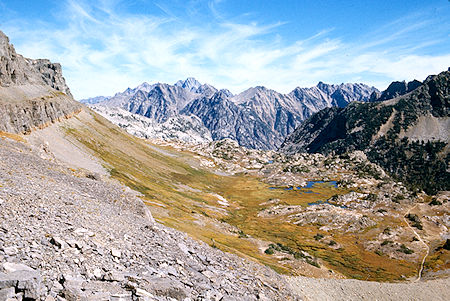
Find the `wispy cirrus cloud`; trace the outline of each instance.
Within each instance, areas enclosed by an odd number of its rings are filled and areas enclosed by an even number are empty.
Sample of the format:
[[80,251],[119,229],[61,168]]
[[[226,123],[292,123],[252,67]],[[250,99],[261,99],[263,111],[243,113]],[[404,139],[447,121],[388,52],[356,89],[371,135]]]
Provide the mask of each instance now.
[[450,65],[450,51],[434,55],[427,54],[423,49],[443,43],[441,34],[424,35],[421,30],[437,24],[423,15],[420,22],[411,23],[408,17],[393,22],[375,32],[346,41],[334,29],[325,29],[312,36],[300,40],[288,41],[277,34],[286,23],[261,24],[255,21],[241,22],[226,20],[216,8],[217,1],[210,1],[209,6],[213,20],[204,26],[182,21],[169,7],[161,6],[164,13],[160,15],[141,15],[122,12],[117,9],[118,1],[102,1],[94,5],[84,2],[71,0],[66,2],[62,11],[57,13],[68,21],[60,20],[63,25],[56,27],[52,24],[42,21],[37,24],[30,24],[24,19],[12,19],[2,23],[3,29],[14,41],[19,52],[29,57],[45,57],[62,63],[65,76],[76,98],[100,95],[108,95],[145,81],[174,82],[181,78],[192,76],[221,88],[227,87],[235,93],[254,85],[264,85],[285,93],[298,86],[309,86],[319,82],[363,81],[383,89],[392,80],[411,79],[415,78],[422,79],[427,75],[444,70]]

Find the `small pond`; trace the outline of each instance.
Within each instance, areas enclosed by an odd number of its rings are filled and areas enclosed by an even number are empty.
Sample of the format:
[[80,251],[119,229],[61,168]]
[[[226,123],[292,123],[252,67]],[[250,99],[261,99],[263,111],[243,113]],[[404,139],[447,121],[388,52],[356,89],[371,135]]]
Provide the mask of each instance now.
[[[324,184],[328,186],[328,185],[334,188],[338,188],[337,183],[336,181],[307,181],[307,184],[304,186],[297,186],[295,190],[297,190],[301,192],[302,193],[317,193],[315,192],[314,192],[307,188],[312,188],[317,184]],[[270,187],[268,188],[272,190],[277,189],[288,190],[292,190],[295,188],[292,186],[279,186],[277,187]]]

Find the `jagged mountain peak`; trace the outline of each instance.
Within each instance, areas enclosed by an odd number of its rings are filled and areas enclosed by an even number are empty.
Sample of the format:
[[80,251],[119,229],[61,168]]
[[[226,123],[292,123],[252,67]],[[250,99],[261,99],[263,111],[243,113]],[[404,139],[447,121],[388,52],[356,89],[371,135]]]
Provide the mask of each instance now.
[[266,93],[274,90],[268,88],[264,86],[254,86],[256,87],[252,87],[244,91],[243,93],[251,94],[251,93],[255,94],[258,93]]
[[227,96],[228,97],[232,97],[234,96],[232,92],[227,89],[220,89],[220,93],[221,92]]
[[14,46],[9,43],[9,39],[1,30],[0,32],[0,56],[5,56],[12,50],[14,50],[15,53]]
[[175,83],[174,86],[181,87],[188,90],[192,92],[194,92],[202,86],[202,84],[194,78],[193,77],[189,77],[185,80],[180,80]]
[[330,90],[334,91],[335,90],[340,86],[332,84],[327,84],[321,81],[320,80],[316,86],[319,90],[321,90],[325,92],[329,92]]
[[256,101],[261,101],[259,100],[264,99],[267,101],[271,102],[276,99],[279,98],[282,94],[277,92],[274,90],[267,88],[264,86],[255,86],[257,87],[252,87],[248,89],[233,97],[233,101],[237,103],[238,104],[242,104],[251,102]]
[[195,93],[210,96],[208,95],[212,95],[217,92],[217,89],[211,85],[207,84],[202,84],[202,85],[198,87],[195,91]]
[[72,97],[70,90],[66,84],[65,80],[62,75],[62,69],[60,63],[53,63],[46,59],[32,59],[26,58],[16,52],[13,45],[9,43],[9,38],[4,33],[0,31],[0,86],[7,87],[17,85],[31,85],[48,86],[56,90],[64,93],[70,97]]
[[155,86],[146,82],[143,82],[143,83],[136,87],[134,90],[140,90],[149,92],[149,91]]
[[229,95],[226,91],[222,90],[220,90],[216,92],[210,97],[204,97],[204,98],[207,102],[214,103],[218,103],[226,101],[224,100],[229,100],[230,96]]
[[[331,85],[323,84],[322,90],[317,87],[307,88],[296,88],[295,93],[283,94],[263,86],[252,87],[235,96],[227,89],[218,90],[209,84],[201,84],[195,79],[191,77],[171,85],[158,83],[153,85],[151,91],[147,93],[140,93],[134,97],[130,95],[120,96],[107,101],[106,106],[123,108],[133,113],[143,115],[163,123],[170,117],[181,115],[195,115],[200,118],[211,132],[213,139],[219,139],[229,137],[237,140],[241,145],[253,148],[270,149],[278,148],[286,135],[290,134],[301,122],[319,110],[326,107],[335,106],[345,107],[348,103],[355,100],[368,101],[370,95],[374,88],[362,85],[351,84]],[[137,92],[130,89],[129,93]],[[212,119],[222,119],[220,122]]]

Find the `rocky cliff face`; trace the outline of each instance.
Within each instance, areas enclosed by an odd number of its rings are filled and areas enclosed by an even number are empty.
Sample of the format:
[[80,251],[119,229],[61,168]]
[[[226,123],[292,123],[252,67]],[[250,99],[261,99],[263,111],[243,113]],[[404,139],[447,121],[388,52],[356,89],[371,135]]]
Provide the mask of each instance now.
[[0,31],[0,114],[1,118],[0,127],[0,131],[4,131],[18,133],[26,133],[37,127],[43,127],[50,123],[62,118],[70,116],[81,109],[81,106],[73,100],[71,93],[65,82],[60,65],[52,63],[48,60],[44,59],[35,60],[26,58],[16,53],[14,47],[10,45],[8,37]]
[[281,147],[282,151],[287,153],[304,152],[336,153],[340,154],[355,150],[363,150],[371,161],[378,164],[393,175],[411,185],[431,193],[441,190],[450,190],[450,174],[447,168],[449,164],[450,94],[450,71],[445,71],[436,76],[431,76],[414,90],[408,93],[408,86],[404,83],[394,83],[382,94],[386,99],[389,95],[396,96],[398,92],[405,95],[384,101],[372,103],[353,103],[345,108],[329,108],[314,115],[305,122],[286,139]]
[[186,106],[181,112],[183,114],[198,116],[206,127],[210,130],[213,140],[220,140],[226,138],[230,138],[237,141],[240,144],[251,148],[262,149],[271,148],[277,142],[276,137],[271,129],[264,120],[261,120],[257,114],[251,110],[247,110],[232,101],[225,92],[219,91],[209,98],[205,97],[195,100]]
[[168,120],[168,118],[176,116],[183,107],[195,97],[190,90],[176,86],[172,86],[165,84],[156,84],[153,89],[152,89],[147,93],[141,90],[137,91],[129,100],[125,107],[129,112],[137,114],[156,120],[158,122],[164,122]]
[[0,31],[0,86],[5,87],[31,84],[48,86],[69,96],[72,97],[70,90],[66,84],[62,72],[61,64],[53,63],[46,59],[28,59],[16,53],[13,45],[9,44],[9,39],[4,33]]
[[[239,144],[250,148],[265,149],[275,149],[280,146],[285,137],[292,132],[304,120],[322,108],[335,106],[344,107],[352,101],[368,101],[372,92],[378,92],[375,88],[360,84],[329,85],[321,83],[312,88],[297,88],[289,94],[282,94],[264,87],[254,87],[236,95],[225,89],[219,91],[215,88],[207,84],[202,84],[193,78],[189,78],[184,81],[179,81],[173,85],[159,84],[150,85],[146,83],[133,89],[129,88],[125,91],[103,101],[99,104],[108,108],[120,108],[149,118],[158,123],[163,123],[172,118],[177,118],[182,115],[194,115],[200,118],[214,140],[219,140],[225,138],[235,139]],[[96,102],[98,99],[86,99],[85,103]],[[100,110],[108,118],[107,110]],[[183,136],[186,134],[180,133],[174,136]],[[195,129],[184,129],[191,132]]]
[[344,107],[353,101],[368,101],[372,93],[378,91],[374,87],[370,87],[366,85],[357,83],[353,84],[347,83],[348,84],[332,85],[326,84],[320,81],[315,87],[307,88],[296,88],[288,95],[305,105],[309,110],[306,110],[306,118],[318,111],[326,107]]

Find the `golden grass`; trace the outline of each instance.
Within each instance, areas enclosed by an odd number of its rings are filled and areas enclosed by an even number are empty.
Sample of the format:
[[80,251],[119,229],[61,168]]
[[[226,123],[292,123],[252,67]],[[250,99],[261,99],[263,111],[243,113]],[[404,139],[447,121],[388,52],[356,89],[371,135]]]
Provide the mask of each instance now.
[[20,135],[6,132],[0,131],[0,137],[4,138],[8,138],[19,142],[26,142],[24,138]]

